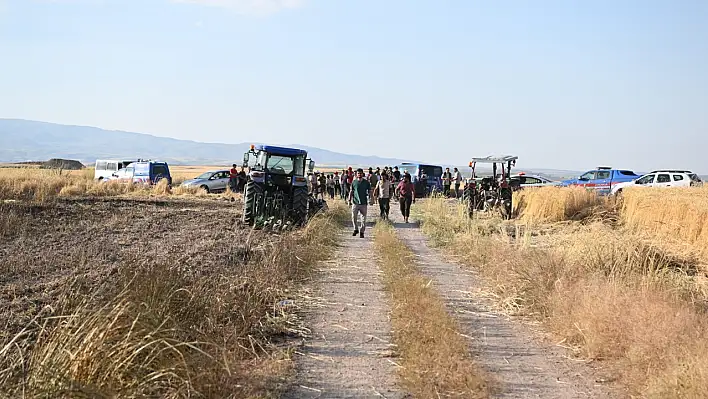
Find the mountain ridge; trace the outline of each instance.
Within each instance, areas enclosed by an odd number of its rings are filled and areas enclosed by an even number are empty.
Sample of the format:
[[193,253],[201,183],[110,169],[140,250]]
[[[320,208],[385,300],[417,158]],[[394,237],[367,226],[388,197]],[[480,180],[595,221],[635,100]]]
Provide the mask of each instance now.
[[[45,160],[51,158],[60,158],[75,159],[87,164],[92,164],[97,159],[134,158],[158,159],[178,164],[192,165],[223,164],[240,163],[243,153],[247,151],[251,143],[210,143],[156,136],[149,134],[116,130],[108,130],[90,126],[68,125],[20,119],[0,119],[0,162],[17,162]],[[317,164],[330,165],[350,165],[354,166],[396,164],[407,160],[369,155],[346,154],[310,146],[294,144],[289,146],[305,149]]]
[[[33,161],[45,161],[52,158],[74,159],[91,166],[97,159],[158,159],[178,165],[229,165],[233,163],[240,164],[244,152],[248,151],[251,143],[211,143],[157,136],[149,134],[105,129],[90,126],[58,124],[49,122],[20,119],[0,118],[0,163],[11,163]],[[416,161],[370,155],[347,154],[305,145],[292,144],[284,146],[301,148],[307,150],[310,157],[319,165],[333,167],[359,166],[363,167],[393,165],[405,162],[421,163]],[[555,178],[576,176],[581,174],[577,171],[519,167],[515,170],[536,173]],[[466,165],[442,164],[443,167],[456,167],[466,171]],[[478,169],[485,170],[485,166],[480,165]]]

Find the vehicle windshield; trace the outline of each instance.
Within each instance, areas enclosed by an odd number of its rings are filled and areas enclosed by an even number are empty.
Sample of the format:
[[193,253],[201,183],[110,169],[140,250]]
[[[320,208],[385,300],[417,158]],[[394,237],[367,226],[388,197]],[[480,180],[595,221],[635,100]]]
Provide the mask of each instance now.
[[701,182],[701,180],[699,176],[695,174],[691,173],[692,174],[689,174],[690,179],[695,182]]
[[289,157],[274,155],[269,155],[266,166],[266,172],[274,174],[282,174],[286,175],[291,174],[304,175],[305,159],[304,155],[300,155],[293,157]]
[[404,166],[399,166],[399,170],[401,173],[402,174],[407,171],[411,176],[415,175],[417,167],[414,165],[402,165]]
[[213,174],[213,172],[206,172],[196,177],[195,179],[209,179]]
[[441,177],[443,172],[442,167],[438,166],[435,166],[421,165],[420,168],[429,178],[432,177]]
[[595,178],[596,171],[590,171],[580,176],[579,180],[594,180]]

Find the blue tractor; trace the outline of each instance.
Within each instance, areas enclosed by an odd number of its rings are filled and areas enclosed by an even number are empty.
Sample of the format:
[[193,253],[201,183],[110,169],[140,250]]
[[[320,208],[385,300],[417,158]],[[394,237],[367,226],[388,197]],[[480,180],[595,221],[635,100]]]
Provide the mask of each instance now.
[[250,150],[244,154],[243,166],[249,168],[248,178],[244,190],[244,199],[243,222],[249,225],[256,225],[259,220],[274,219],[284,221],[290,221],[297,225],[303,225],[308,219],[308,205],[310,199],[306,174],[306,167],[311,171],[314,167],[314,162],[307,158],[306,150],[266,145],[251,145]]

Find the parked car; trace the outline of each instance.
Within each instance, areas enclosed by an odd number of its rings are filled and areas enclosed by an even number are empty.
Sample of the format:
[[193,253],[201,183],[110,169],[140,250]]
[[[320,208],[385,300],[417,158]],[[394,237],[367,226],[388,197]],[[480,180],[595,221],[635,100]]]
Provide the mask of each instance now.
[[684,187],[699,186],[703,184],[698,175],[687,170],[655,170],[639,178],[629,182],[621,183],[614,185],[611,192],[613,194],[620,194],[622,190],[628,187]]
[[614,169],[610,167],[598,167],[597,169],[589,171],[574,179],[565,180],[561,182],[560,186],[578,186],[585,187],[596,190],[599,195],[609,195],[616,184],[629,182],[642,177],[630,170]]
[[167,179],[168,185],[172,185],[172,180],[168,164],[166,162],[154,161],[138,161],[130,164],[126,167],[114,173],[109,177],[104,179],[104,181],[114,181],[138,183],[149,184],[155,184],[163,179]]
[[95,167],[94,175],[94,179],[99,180],[99,181],[104,179],[109,178],[115,173],[125,168],[132,163],[136,161],[133,160],[96,160]]
[[188,187],[199,187],[203,189],[208,193],[225,191],[227,189],[229,182],[230,170],[214,170],[212,171],[208,171],[192,179],[184,181],[181,186]]
[[530,187],[557,186],[562,183],[554,181],[542,176],[538,175],[530,175],[522,172],[510,177],[509,185],[515,190]]

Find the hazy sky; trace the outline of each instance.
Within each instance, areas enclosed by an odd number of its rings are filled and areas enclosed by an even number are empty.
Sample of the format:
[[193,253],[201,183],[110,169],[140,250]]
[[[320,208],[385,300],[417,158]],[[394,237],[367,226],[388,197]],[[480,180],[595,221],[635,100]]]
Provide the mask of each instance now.
[[521,157],[517,166],[580,169],[606,165],[645,171],[657,167],[686,167],[705,174],[708,169],[708,1],[598,0],[513,1],[429,0],[0,0],[0,116],[126,130],[200,141],[298,143],[344,152],[463,164],[471,157],[510,152]]

